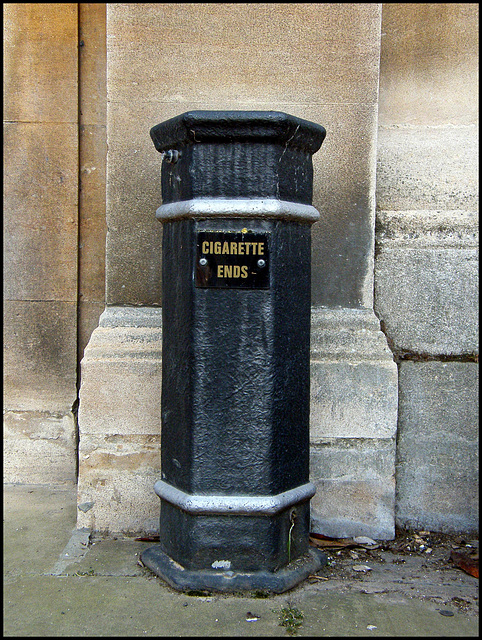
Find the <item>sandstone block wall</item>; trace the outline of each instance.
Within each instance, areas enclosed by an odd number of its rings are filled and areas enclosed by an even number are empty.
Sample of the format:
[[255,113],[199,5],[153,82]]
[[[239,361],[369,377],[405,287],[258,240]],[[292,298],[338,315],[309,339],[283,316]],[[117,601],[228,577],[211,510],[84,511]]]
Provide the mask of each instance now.
[[209,4],[132,3],[28,4],[10,3],[4,6],[4,482],[76,482],[79,467],[79,525],[114,531],[152,531],[157,526],[158,500],[151,489],[159,469],[160,320],[161,288],[161,225],[154,217],[160,202],[160,157],[148,136],[151,126],[190,109],[279,109],[326,126],[327,138],[314,159],[314,205],[322,215],[313,228],[312,263],[311,469],[318,491],[312,502],[313,527],[329,535],[393,536],[394,525],[465,529],[475,527],[478,460],[476,455],[478,320],[478,4],[416,4]]
[[323,125],[329,132],[321,149],[314,157],[315,186],[313,203],[323,217],[313,228],[313,305],[367,306],[371,304],[373,287],[370,246],[373,241],[373,217],[379,51],[381,5],[371,4],[225,4],[111,4],[107,8],[108,50],[108,136],[109,140],[107,210],[107,304],[161,304],[159,249],[163,230],[153,213],[160,204],[160,158],[149,137],[149,129],[157,123],[191,109],[236,109],[284,111]]
[[72,411],[77,395],[77,271],[78,199],[77,4],[9,4],[4,7],[4,349],[4,481],[41,483],[50,481],[73,483],[76,479],[76,426]]
[[402,526],[416,526],[440,530],[477,529],[478,507],[478,457],[477,453],[478,389],[476,383],[478,372],[478,189],[477,28],[478,4],[385,4],[383,10],[378,147],[375,282],[375,309],[399,365],[399,408],[397,466],[397,522]]

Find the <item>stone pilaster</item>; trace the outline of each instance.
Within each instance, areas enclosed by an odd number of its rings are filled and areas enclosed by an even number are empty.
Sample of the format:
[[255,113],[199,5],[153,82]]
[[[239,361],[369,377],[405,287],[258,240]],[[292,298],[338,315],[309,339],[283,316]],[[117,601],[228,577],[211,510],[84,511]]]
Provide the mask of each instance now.
[[82,379],[79,409],[79,465],[77,526],[105,532],[150,533],[158,530],[159,502],[152,489],[158,477],[160,464],[161,356],[161,309],[141,307],[107,307],[101,316],[99,326],[93,332],[82,361]]
[[337,309],[313,308],[312,313],[311,340],[311,409],[310,428],[311,450],[311,479],[318,489],[312,501],[312,530],[329,536],[342,537],[365,535],[380,539],[390,539],[394,537],[395,514],[395,466],[397,411],[397,368],[375,315],[371,309]]

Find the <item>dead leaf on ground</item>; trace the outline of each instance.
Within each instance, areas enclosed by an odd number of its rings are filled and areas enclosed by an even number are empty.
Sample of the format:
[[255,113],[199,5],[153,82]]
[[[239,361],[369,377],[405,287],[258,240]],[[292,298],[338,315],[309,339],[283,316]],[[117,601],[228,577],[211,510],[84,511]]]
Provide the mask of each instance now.
[[468,552],[452,550],[450,555],[450,559],[452,560],[454,564],[470,575],[474,576],[475,578],[479,578],[479,559],[478,552]]
[[325,548],[338,549],[354,547],[363,548],[372,550],[378,548],[380,544],[372,545],[357,542],[352,538],[331,538],[322,534],[310,533],[310,538],[309,540],[311,545],[320,548]]

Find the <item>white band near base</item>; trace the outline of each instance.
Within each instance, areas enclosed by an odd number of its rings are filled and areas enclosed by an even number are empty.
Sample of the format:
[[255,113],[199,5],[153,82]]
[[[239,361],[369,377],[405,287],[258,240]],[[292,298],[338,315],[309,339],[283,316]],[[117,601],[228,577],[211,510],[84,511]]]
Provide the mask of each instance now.
[[154,486],[155,493],[164,500],[189,513],[196,515],[273,515],[291,506],[311,498],[317,492],[314,484],[308,483],[273,496],[229,496],[207,495],[190,495],[159,479]]

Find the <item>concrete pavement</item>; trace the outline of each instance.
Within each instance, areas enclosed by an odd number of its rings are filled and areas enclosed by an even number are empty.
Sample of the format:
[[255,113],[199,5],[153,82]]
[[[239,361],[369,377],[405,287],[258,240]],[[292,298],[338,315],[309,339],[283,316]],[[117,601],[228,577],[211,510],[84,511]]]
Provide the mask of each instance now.
[[[204,592],[190,594],[177,592],[138,563],[140,552],[150,543],[124,537],[105,539],[76,529],[76,488],[30,485],[4,485],[4,637],[105,636],[109,637],[150,636],[178,637],[187,636],[287,636],[292,631],[299,636],[348,636],[423,637],[478,636],[478,580],[446,562],[446,548],[430,561],[421,554],[396,556],[389,550],[369,555],[362,549],[329,553],[329,565],[318,572],[318,577],[310,579],[288,592],[280,595],[249,593],[227,595]],[[366,572],[352,569],[360,565],[371,566]],[[288,621],[281,627],[284,616]]]

